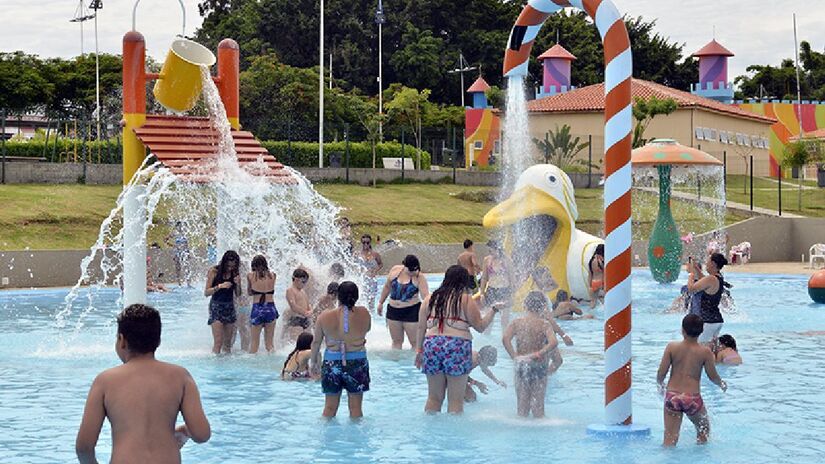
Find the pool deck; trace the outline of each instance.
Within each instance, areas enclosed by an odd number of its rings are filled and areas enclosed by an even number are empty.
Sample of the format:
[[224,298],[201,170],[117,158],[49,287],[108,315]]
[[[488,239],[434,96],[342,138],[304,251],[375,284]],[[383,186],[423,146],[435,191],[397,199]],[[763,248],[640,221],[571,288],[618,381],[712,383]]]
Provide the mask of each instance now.
[[812,269],[808,267],[808,263],[794,262],[772,262],[770,263],[750,263],[742,265],[730,265],[725,267],[723,272],[738,273],[761,274],[807,275],[812,275],[817,269]]

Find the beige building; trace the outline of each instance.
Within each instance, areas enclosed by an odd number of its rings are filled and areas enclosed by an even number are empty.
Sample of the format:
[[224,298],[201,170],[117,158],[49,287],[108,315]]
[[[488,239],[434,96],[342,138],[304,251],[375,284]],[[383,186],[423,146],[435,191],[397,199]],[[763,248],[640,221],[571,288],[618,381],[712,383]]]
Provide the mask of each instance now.
[[[728,174],[746,174],[747,161],[753,155],[755,176],[770,176],[769,137],[771,133],[771,125],[778,121],[773,118],[749,112],[738,107],[644,80],[632,79],[632,97],[646,99],[654,96],[660,99],[672,98],[678,104],[678,109],[670,115],[659,115],[653,119],[644,134],[645,139],[660,138],[671,138],[685,145],[698,148],[722,160],[726,160]],[[585,141],[592,140],[592,152],[585,148],[577,157],[586,160],[591,154],[593,163],[600,167],[603,163],[604,151],[604,112],[605,100],[603,84],[597,84],[534,100],[528,102],[530,136],[543,140],[547,132],[567,124],[571,127],[571,133]]]

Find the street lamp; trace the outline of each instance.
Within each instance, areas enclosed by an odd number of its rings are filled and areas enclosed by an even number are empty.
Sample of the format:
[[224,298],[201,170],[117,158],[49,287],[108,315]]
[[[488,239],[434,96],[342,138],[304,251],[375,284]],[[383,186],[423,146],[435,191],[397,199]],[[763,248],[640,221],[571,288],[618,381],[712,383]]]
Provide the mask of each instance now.
[[92,0],[89,6],[90,9],[94,10],[95,44],[95,55],[96,61],[95,65],[96,69],[95,71],[96,77],[95,76],[96,86],[96,107],[93,115],[96,120],[96,140],[100,140],[100,132],[101,127],[100,122],[101,111],[100,98],[100,83],[99,60],[98,37],[98,24],[97,19],[99,10],[103,8],[103,4],[102,0]]
[[479,68],[474,66],[469,66],[469,64],[464,57],[462,52],[460,50],[459,55],[459,66],[455,70],[447,71],[449,74],[453,74],[457,73],[460,74],[461,80],[461,105],[463,109],[465,106],[465,92],[464,73],[469,71],[473,71]]
[[84,53],[84,44],[83,23],[88,20],[93,19],[95,15],[93,14],[87,14],[87,12],[84,4],[84,0],[80,0],[74,17],[69,22],[76,23],[80,23],[80,27],[81,33],[80,37],[81,47],[81,57]]
[[[375,21],[378,26],[378,48],[379,74],[378,79],[379,89],[378,93],[379,103],[379,117],[383,114],[383,96],[382,67],[382,26],[386,21],[386,17],[384,13],[382,0],[379,0],[377,9],[375,13]],[[383,119],[379,118],[379,141],[383,141]]]

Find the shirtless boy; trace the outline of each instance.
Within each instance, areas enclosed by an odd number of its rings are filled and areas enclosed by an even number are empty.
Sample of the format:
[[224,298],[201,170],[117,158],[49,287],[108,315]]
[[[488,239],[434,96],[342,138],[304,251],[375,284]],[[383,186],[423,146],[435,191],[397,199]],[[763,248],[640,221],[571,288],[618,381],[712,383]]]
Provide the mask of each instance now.
[[309,299],[304,289],[309,279],[309,275],[304,269],[298,268],[293,273],[291,286],[286,291],[286,297],[289,307],[289,311],[286,318],[286,323],[291,339],[296,339],[299,334],[310,327],[313,315],[313,312],[309,302]]
[[703,322],[700,316],[689,314],[683,318],[682,327],[683,341],[669,343],[666,348],[657,373],[657,379],[660,389],[664,389],[664,379],[670,369],[670,375],[665,396],[664,409],[664,435],[663,446],[675,446],[679,438],[680,429],[684,413],[695,426],[697,433],[697,443],[702,444],[707,442],[710,431],[710,426],[707,413],[700,391],[700,382],[703,369],[711,381],[726,391],[727,385],[720,377],[716,370],[714,354],[707,347],[699,344],[697,340],[703,329]]
[[[210,425],[203,411],[196,383],[187,370],[181,367],[156,360],[154,354],[160,342],[161,322],[159,312],[148,306],[136,304],[127,307],[118,317],[116,352],[124,364],[107,370],[97,376],[90,389],[76,442],[76,453],[81,464],[96,463],[95,448],[105,417],[110,421],[113,442],[111,462],[180,463],[181,459],[179,450],[189,437],[198,444],[208,441],[211,435]],[[183,416],[185,425],[174,428],[179,411]]]
[[[499,386],[506,388],[506,383],[500,380],[494,375],[490,369],[491,366],[495,366],[497,362],[497,350],[492,346],[488,345],[483,347],[478,351],[472,351],[472,364],[471,373],[476,367],[480,367],[481,371],[491,380]],[[477,396],[472,386],[476,386],[482,394],[488,394],[488,388],[483,382],[476,380],[468,376],[467,382],[467,386],[465,394],[465,402],[476,402]]]
[[[520,416],[527,417],[531,412],[534,418],[544,418],[544,403],[551,352],[556,349],[558,343],[555,334],[553,326],[541,315],[546,307],[546,299],[540,291],[532,291],[526,297],[524,303],[526,311],[525,316],[512,321],[505,330],[502,339],[506,351],[515,362],[515,382],[517,401],[517,411]],[[512,342],[515,337],[516,343],[515,350]]]
[[476,257],[474,249],[474,245],[472,240],[466,239],[463,245],[465,251],[460,254],[458,258],[458,264],[466,269],[470,276],[469,289],[474,292],[478,289],[478,283],[476,277],[481,270]]

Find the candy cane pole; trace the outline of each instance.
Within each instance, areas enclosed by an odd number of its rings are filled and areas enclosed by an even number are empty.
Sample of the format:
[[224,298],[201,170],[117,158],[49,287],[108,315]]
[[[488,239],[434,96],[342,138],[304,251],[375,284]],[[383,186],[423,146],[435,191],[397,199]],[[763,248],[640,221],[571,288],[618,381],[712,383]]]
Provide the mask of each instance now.
[[605,60],[605,174],[604,199],[605,221],[605,289],[605,399],[606,425],[592,426],[587,430],[593,433],[617,433],[648,434],[650,429],[640,426],[632,426],[631,353],[631,166],[631,139],[632,117],[631,94],[632,55],[626,27],[618,10],[610,0],[530,0],[521,13],[512,29],[504,60],[504,76],[526,75],[532,45],[544,21],[563,7],[574,7],[584,10],[594,21],[602,38]]

